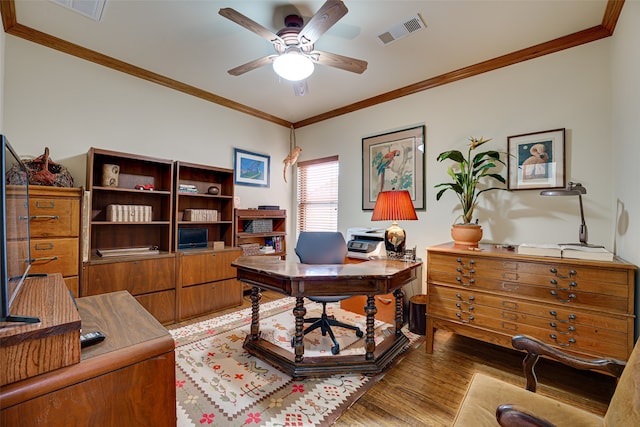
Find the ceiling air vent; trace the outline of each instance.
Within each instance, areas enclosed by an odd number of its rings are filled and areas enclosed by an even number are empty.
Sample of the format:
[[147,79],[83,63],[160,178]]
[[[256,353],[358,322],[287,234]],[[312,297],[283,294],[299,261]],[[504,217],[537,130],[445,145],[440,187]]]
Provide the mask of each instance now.
[[72,10],[96,21],[100,21],[103,13],[104,7],[106,0],[51,0],[51,1],[64,7]]
[[386,31],[376,36],[378,40],[382,45],[387,45],[425,28],[427,28],[420,16],[417,14],[406,19],[401,23],[395,25]]

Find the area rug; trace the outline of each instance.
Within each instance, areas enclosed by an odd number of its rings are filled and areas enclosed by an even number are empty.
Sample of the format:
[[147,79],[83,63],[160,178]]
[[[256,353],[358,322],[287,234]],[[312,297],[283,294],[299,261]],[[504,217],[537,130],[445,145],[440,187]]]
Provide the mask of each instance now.
[[[381,379],[384,373],[370,376],[357,374],[295,380],[263,361],[246,353],[241,347],[250,329],[251,309],[247,308],[222,316],[169,331],[176,342],[176,371],[177,423],[179,427],[206,425],[217,426],[329,426],[375,383]],[[285,298],[260,305],[260,325],[262,337],[290,351],[290,341],[295,329],[292,311],[295,304],[295,298]],[[333,328],[340,346],[340,354],[364,354],[364,339],[356,337],[353,332],[342,328]],[[331,341],[317,330],[305,336],[305,356],[330,355]],[[326,309],[339,320],[358,325],[364,332],[366,321],[365,316],[342,310],[338,304],[329,304]],[[376,342],[381,341],[386,334],[392,333],[391,325],[376,320],[375,327]],[[424,337],[410,333],[406,328],[402,330],[410,340],[404,352],[417,346]],[[322,309],[321,304],[307,303],[307,317],[319,315]],[[395,362],[404,356],[400,353]]]

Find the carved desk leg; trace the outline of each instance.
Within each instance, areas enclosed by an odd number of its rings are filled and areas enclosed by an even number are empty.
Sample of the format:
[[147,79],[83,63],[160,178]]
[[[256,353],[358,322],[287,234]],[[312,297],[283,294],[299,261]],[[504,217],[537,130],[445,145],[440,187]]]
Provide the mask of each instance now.
[[395,309],[395,335],[401,335],[401,330],[403,323],[404,317],[404,292],[401,288],[394,290],[395,302],[396,302]]
[[365,307],[366,319],[365,349],[365,360],[373,360],[374,358],[375,345],[374,334],[374,328],[375,314],[377,313],[377,309],[375,305],[375,295],[367,295],[367,303]]
[[304,355],[304,334],[303,330],[304,324],[304,317],[307,311],[304,305],[304,297],[296,297],[296,304],[293,310],[293,314],[295,319],[295,333],[294,340],[295,362],[302,362]]
[[253,285],[250,298],[252,302],[252,307],[251,330],[251,336],[252,340],[257,340],[260,334],[259,327],[259,304],[262,297],[259,287]]

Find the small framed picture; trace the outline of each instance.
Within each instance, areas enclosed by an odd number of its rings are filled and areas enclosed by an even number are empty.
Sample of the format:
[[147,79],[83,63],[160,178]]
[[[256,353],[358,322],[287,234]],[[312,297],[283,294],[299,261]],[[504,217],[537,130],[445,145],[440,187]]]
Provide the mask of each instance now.
[[508,171],[508,189],[513,190],[565,188],[565,128],[511,136],[508,137],[509,166]]
[[270,187],[270,156],[262,154],[254,153],[240,149],[234,147],[234,180],[235,184],[242,185],[262,187]]

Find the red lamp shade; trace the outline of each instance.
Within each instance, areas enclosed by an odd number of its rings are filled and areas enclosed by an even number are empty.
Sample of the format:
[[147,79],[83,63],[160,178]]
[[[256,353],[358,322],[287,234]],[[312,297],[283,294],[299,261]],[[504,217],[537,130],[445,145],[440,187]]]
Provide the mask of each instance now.
[[406,234],[404,230],[398,226],[397,220],[418,220],[417,215],[409,193],[407,190],[394,190],[392,191],[382,191],[378,195],[371,220],[374,221],[391,220],[394,224],[385,231],[385,245],[388,257],[403,257],[406,243]]

